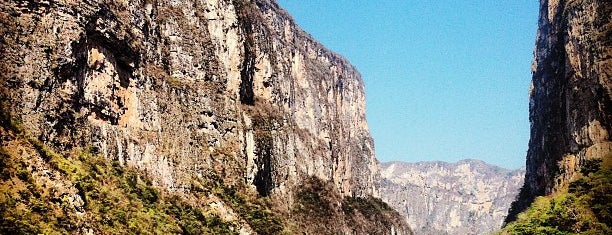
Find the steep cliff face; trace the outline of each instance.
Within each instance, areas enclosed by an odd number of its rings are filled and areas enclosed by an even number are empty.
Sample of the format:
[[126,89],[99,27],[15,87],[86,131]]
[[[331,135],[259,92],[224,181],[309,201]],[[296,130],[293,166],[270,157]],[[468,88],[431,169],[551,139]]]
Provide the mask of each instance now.
[[[312,176],[330,186],[340,199],[346,196],[368,197],[378,195],[376,184],[379,174],[365,117],[365,103],[363,82],[358,72],[342,57],[326,49],[298,27],[287,13],[271,0],[207,0],[185,1],[162,0],[116,1],[97,0],[85,1],[30,1],[10,0],[0,5],[0,51],[3,57],[0,65],[2,108],[4,115],[19,122],[19,131],[61,155],[69,156],[75,149],[88,149],[123,167],[132,167],[150,177],[152,185],[176,193],[189,193],[197,188],[197,182],[213,174],[220,176],[223,183],[231,186],[243,182],[255,189],[260,196],[274,198],[286,208],[292,208],[296,191]],[[46,167],[33,167],[34,172]]]
[[416,234],[488,234],[500,228],[510,205],[518,193],[523,182],[524,170],[507,170],[475,160],[464,160],[456,163],[436,162],[421,162],[415,163],[391,162],[382,164],[381,174],[383,178],[380,190],[383,200],[405,217]]
[[612,148],[610,134],[612,130],[612,26],[611,18],[612,6],[609,1],[591,0],[542,0],[540,4],[539,25],[534,53],[532,86],[530,92],[530,108],[531,136],[527,155],[525,183],[519,197],[510,210],[508,221],[514,220],[517,213],[524,210],[536,196],[552,194],[555,190],[565,187],[569,181],[577,175],[579,169],[588,159],[603,158]]

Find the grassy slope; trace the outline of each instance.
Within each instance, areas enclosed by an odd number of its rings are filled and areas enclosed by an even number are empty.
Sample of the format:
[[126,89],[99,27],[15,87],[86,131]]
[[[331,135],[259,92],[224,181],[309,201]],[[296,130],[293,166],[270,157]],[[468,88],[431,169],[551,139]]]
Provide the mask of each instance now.
[[570,234],[612,234],[612,154],[605,157],[603,162],[598,159],[589,161],[582,167],[581,172],[583,176],[572,182],[567,189],[550,196],[544,197],[538,197],[527,210],[519,215],[516,221],[508,224],[499,234],[557,234],[561,235]]
[[[126,232],[134,234],[237,234],[241,223],[246,223],[260,234],[277,234],[282,232],[284,226],[280,218],[271,209],[266,199],[249,194],[244,187],[224,185],[222,181],[212,173],[203,180],[194,183],[194,189],[187,195],[175,194],[153,186],[144,173],[130,167],[119,166],[118,162],[109,160],[95,153],[95,150],[78,148],[65,155],[59,154],[36,139],[23,132],[18,121],[12,118],[5,111],[0,118],[0,136],[2,140],[0,148],[0,234],[61,234],[91,231],[97,234],[122,234]],[[231,209],[239,218],[232,221],[222,220],[209,204],[201,203],[212,197],[216,198]]]
[[[68,234],[92,232],[98,234],[237,234],[242,227],[250,228],[258,234],[292,234],[306,232],[317,234],[337,234],[342,227],[360,233],[385,234],[391,226],[403,223],[400,216],[379,199],[367,198],[340,197],[331,184],[315,178],[305,180],[303,188],[295,193],[296,202],[289,211],[281,210],[267,197],[261,197],[252,189],[242,183],[230,186],[224,184],[222,178],[213,172],[194,182],[187,193],[173,193],[153,185],[144,172],[128,166],[120,166],[118,162],[107,159],[91,148],[76,148],[66,154],[60,154],[38,140],[25,133],[19,122],[2,109],[0,115],[0,234]],[[211,204],[223,204],[234,218],[228,219]]]

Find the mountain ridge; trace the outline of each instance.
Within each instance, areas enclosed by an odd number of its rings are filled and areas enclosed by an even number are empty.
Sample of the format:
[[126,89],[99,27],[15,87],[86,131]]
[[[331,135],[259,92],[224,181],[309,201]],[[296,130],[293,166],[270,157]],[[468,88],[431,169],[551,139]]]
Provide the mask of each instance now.
[[416,234],[485,234],[490,233],[500,228],[510,205],[518,193],[524,173],[524,168],[510,170],[489,164],[481,160],[466,159],[455,162],[434,161],[414,162],[405,162],[397,161],[381,163],[381,175],[383,179],[381,186],[381,194],[384,201],[397,210],[405,217]]
[[464,158],[466,159],[462,159],[454,161],[436,160],[414,161],[390,160],[392,161],[382,161],[379,163],[383,166],[389,165],[395,163],[417,164],[422,163],[430,163],[453,164],[459,164],[467,162],[470,163],[477,163],[490,166],[494,168],[499,168],[500,171],[512,171],[522,169],[526,167],[524,166],[523,166],[515,168],[509,168],[501,166],[497,164],[490,163],[484,160],[473,158]]

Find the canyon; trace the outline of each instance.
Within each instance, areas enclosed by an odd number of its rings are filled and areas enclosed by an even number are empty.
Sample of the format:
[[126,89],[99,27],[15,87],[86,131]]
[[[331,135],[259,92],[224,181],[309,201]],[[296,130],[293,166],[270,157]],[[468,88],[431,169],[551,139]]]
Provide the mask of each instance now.
[[[344,57],[325,48],[299,26],[274,0],[84,0],[7,0],[0,5],[0,153],[0,233],[13,234],[65,233],[70,234],[119,234],[123,232],[169,234],[480,234],[498,229],[505,216],[505,225],[514,228],[528,219],[527,213],[569,191],[584,199],[598,186],[598,198],[608,199],[612,193],[608,179],[612,128],[612,5],[603,0],[541,0],[529,103],[531,133],[524,172],[504,170],[478,161],[404,163],[396,162],[379,164],[374,152],[374,145],[366,119],[364,82],[356,68]],[[609,231],[610,217],[597,211],[577,209],[581,214],[595,215],[586,222],[572,217],[569,232]]]

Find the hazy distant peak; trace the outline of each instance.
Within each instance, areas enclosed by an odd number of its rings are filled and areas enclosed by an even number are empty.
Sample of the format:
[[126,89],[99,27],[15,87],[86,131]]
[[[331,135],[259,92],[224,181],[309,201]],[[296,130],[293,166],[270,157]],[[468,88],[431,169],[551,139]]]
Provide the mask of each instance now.
[[451,163],[442,161],[408,162],[395,161],[381,164],[381,175],[383,179],[381,186],[381,192],[382,198],[401,214],[406,217],[416,234],[485,234],[500,228],[502,222],[523,181],[524,169],[509,170],[498,166],[492,165],[480,160],[466,159]]

